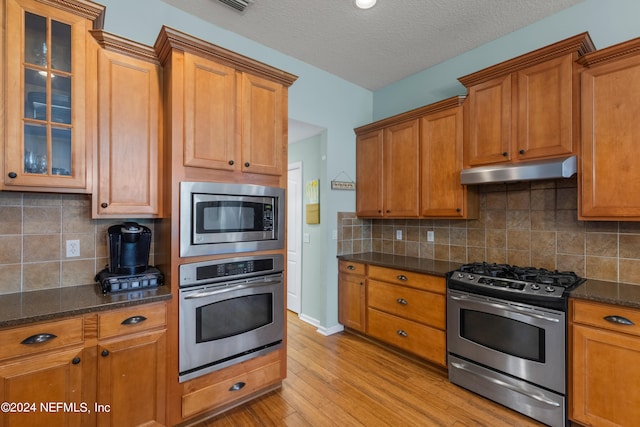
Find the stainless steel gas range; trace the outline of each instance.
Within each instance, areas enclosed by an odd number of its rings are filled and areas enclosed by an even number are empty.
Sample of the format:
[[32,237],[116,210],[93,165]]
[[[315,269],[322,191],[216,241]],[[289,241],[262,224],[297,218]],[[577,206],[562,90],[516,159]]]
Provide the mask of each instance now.
[[568,293],[585,280],[570,272],[561,272],[535,268],[525,268],[503,264],[474,263],[463,265],[457,270],[447,274],[447,344],[449,377],[450,381],[553,427],[565,426],[567,422],[566,397],[566,350]]

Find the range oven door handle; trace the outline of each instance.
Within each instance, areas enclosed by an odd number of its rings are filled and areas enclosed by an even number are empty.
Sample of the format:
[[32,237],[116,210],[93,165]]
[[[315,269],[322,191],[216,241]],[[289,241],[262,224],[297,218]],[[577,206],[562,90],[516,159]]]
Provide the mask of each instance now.
[[540,395],[529,392],[516,386],[517,385],[510,384],[499,379],[490,377],[474,371],[463,364],[455,362],[450,362],[451,366],[482,378],[499,386],[506,388],[543,403],[555,407],[561,407],[560,403],[550,400]]
[[270,280],[255,282],[251,282],[239,284],[234,286],[205,290],[196,292],[196,293],[185,295],[183,299],[193,299],[204,298],[210,296],[233,291],[238,290],[282,283],[281,279],[276,280]]
[[556,323],[560,323],[560,319],[546,316],[540,314],[534,313],[528,310],[496,303],[483,301],[479,300],[472,300],[464,296],[458,296],[450,295],[449,298],[456,301],[464,301],[476,303],[482,305],[488,306],[494,308],[503,310],[544,320]]

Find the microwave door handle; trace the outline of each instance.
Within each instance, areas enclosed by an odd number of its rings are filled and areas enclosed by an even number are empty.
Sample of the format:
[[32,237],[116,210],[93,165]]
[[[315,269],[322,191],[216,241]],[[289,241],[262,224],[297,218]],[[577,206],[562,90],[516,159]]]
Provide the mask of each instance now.
[[556,323],[560,321],[559,319],[550,317],[527,311],[527,310],[496,303],[475,300],[471,300],[464,296],[461,297],[450,295],[450,298],[456,301],[464,301],[476,303],[482,305],[490,306],[490,307],[528,316]]

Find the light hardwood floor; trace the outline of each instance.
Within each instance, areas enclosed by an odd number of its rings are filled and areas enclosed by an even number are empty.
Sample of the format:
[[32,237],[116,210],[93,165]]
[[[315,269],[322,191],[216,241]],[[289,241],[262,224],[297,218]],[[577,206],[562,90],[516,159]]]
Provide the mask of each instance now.
[[253,426],[432,426],[540,427],[544,425],[447,382],[446,371],[385,349],[351,333],[341,333],[326,337],[316,332],[314,327],[298,319],[291,311],[288,315],[288,375],[281,388],[210,420],[201,423],[196,427]]

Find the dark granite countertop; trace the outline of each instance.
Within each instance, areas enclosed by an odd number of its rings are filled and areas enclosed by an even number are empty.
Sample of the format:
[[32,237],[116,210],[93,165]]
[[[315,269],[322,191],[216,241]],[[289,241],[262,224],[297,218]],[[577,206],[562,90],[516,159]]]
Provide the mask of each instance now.
[[612,304],[634,308],[640,308],[640,285],[635,285],[589,279],[571,292],[570,295],[573,298]]
[[9,294],[0,295],[0,328],[15,326],[40,321],[48,320],[135,305],[171,299],[171,292],[169,287],[164,285],[154,288],[126,292],[103,294],[98,286],[94,284]]
[[[340,255],[336,258],[343,260],[357,262],[391,268],[395,268],[427,274],[443,276],[450,271],[456,270],[462,263],[393,255],[372,252],[370,253],[363,253]],[[640,308],[640,285],[635,285],[589,279],[570,293],[569,297],[635,308]]]
[[355,262],[358,262],[385,267],[401,269],[414,272],[440,276],[444,277],[447,272],[457,269],[463,263],[459,263],[421,258],[393,255],[372,252],[370,253],[359,253],[355,254],[339,255],[338,259]]

